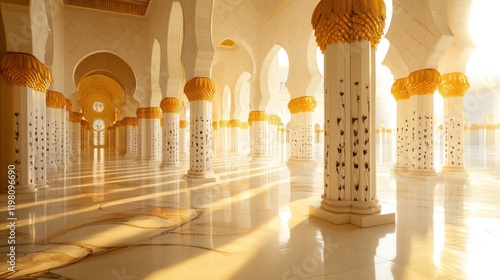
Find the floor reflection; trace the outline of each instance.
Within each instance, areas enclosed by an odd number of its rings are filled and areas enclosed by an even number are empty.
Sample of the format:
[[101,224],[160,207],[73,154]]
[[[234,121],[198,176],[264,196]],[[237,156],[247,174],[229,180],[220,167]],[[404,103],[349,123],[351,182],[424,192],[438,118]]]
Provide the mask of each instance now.
[[[49,188],[17,197],[16,249],[17,259],[17,273],[8,273],[6,262],[0,263],[0,278],[7,279],[236,279],[496,279],[496,263],[500,257],[500,171],[500,151],[496,149],[470,149],[465,158],[469,176],[453,177],[440,176],[425,181],[390,173],[395,155],[388,148],[379,147],[377,172],[378,192],[383,207],[397,212],[397,224],[362,229],[349,225],[335,226],[308,216],[308,206],[319,202],[323,189],[322,163],[320,157],[317,162],[298,164],[281,156],[259,160],[251,160],[243,156],[227,154],[214,156],[214,172],[219,177],[214,184],[185,180],[188,162],[184,160],[182,166],[163,169],[137,163],[130,157],[125,157],[101,148],[89,151],[64,171],[55,171],[50,177]],[[5,256],[8,248],[2,240],[0,253]],[[0,195],[2,211],[5,212],[6,197]],[[8,231],[1,230],[0,238],[7,241]]]

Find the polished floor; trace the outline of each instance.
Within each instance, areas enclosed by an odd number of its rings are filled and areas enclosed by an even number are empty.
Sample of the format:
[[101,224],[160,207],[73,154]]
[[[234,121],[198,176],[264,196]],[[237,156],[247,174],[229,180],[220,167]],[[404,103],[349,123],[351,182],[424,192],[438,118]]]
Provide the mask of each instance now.
[[108,280],[169,279],[489,279],[500,279],[500,149],[468,148],[465,156],[469,172],[469,177],[449,177],[439,176],[425,180],[406,177],[390,172],[394,160],[389,147],[379,146],[377,173],[378,196],[385,212],[396,212],[396,224],[361,229],[351,225],[333,225],[308,215],[308,206],[318,204],[322,190],[322,163],[302,166],[287,163],[285,156],[265,161],[249,161],[246,157],[230,155],[214,156],[215,183],[190,182],[184,178],[187,162],[179,169],[162,170],[138,164],[134,160],[103,149],[94,149],[62,172],[52,175],[50,187],[35,194],[17,196],[16,259],[16,274],[9,273],[6,261],[8,232],[5,228],[6,196],[0,195],[2,215],[0,279],[104,279]]

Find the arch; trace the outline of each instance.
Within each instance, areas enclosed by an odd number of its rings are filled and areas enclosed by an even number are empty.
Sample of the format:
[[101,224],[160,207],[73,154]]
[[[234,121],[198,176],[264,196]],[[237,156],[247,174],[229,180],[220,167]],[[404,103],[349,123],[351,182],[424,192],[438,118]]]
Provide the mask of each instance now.
[[167,43],[167,57],[168,77],[166,91],[166,97],[178,97],[183,96],[181,84],[183,73],[181,62],[181,55],[183,39],[183,12],[181,4],[176,1],[172,1],[172,4],[169,19]]
[[160,81],[161,59],[161,48],[160,44],[157,39],[154,38],[151,52],[150,75],[150,83],[151,88],[150,93],[151,95],[151,99],[157,99],[161,100],[162,93],[160,85]]
[[252,76],[248,71],[244,71],[237,80],[234,91],[232,108],[234,108],[234,112],[233,116],[235,119],[244,120],[247,118],[250,112],[250,88],[251,86],[249,82]]
[[[262,97],[261,101],[265,107],[267,112],[273,114],[279,114],[278,111],[280,98],[279,93],[287,94],[288,103],[290,96],[286,87],[286,80],[288,77],[288,69],[280,72],[279,59],[279,53],[282,48],[289,59],[285,49],[281,45],[275,44],[267,53],[263,61],[260,76],[261,85],[260,86]],[[285,65],[284,63],[283,68],[290,68]],[[280,54],[283,55],[283,50]]]

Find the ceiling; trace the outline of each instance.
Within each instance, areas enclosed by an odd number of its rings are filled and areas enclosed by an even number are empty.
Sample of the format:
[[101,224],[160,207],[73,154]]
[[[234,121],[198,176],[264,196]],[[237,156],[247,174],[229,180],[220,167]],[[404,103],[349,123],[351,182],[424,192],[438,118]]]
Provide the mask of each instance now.
[[98,10],[119,13],[132,15],[139,16],[145,16],[147,12],[150,0],[64,0],[64,5]]

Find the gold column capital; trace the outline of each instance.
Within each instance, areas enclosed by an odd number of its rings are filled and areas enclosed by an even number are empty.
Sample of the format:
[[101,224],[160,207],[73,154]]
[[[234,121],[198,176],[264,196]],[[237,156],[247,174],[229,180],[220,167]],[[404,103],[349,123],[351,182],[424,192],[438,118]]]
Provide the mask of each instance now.
[[49,69],[34,56],[26,53],[10,52],[4,55],[0,63],[0,72],[11,86],[23,86],[32,88],[37,91],[46,92],[52,81],[52,75]]
[[65,103],[66,107],[66,110],[69,112],[73,111],[72,110],[72,102],[68,99],[66,99],[66,105]]
[[443,98],[452,97],[463,97],[468,89],[470,88],[470,84],[469,79],[464,73],[454,72],[453,73],[449,73],[442,75],[441,79],[441,83],[439,85],[438,89]]
[[228,128],[229,126],[229,121],[225,120],[221,120],[220,122],[219,120],[219,126],[222,128]]
[[65,96],[61,93],[55,91],[47,90],[46,95],[46,107],[52,108],[63,109],[66,105],[66,100]]
[[410,98],[410,94],[407,89],[406,86],[406,78],[400,78],[402,79],[397,79],[393,84],[391,88],[391,92],[394,97],[396,101],[405,100],[406,100]]
[[229,121],[229,127],[234,128],[239,128],[240,126],[240,121],[237,119],[233,119]]
[[424,95],[428,94],[432,95],[438,87],[441,81],[441,76],[439,72],[435,69],[424,69],[416,71],[409,74],[405,80],[406,89],[408,90],[411,96],[416,95]]
[[177,98],[176,98],[169,97],[165,98],[161,101],[160,106],[164,114],[165,113],[180,113],[183,107],[182,106],[182,102],[181,100]]
[[70,111],[69,114],[69,121],[73,123],[81,123],[81,122],[83,115],[83,114],[78,112],[74,112]]
[[269,115],[269,123],[270,125],[274,125],[278,126],[281,121],[280,117],[277,115]]
[[315,32],[316,41],[321,50],[324,52],[328,45],[340,43],[350,43],[364,40],[369,41],[373,47],[377,46],[382,36],[385,25],[386,13],[386,7],[383,0],[350,0],[346,1],[330,0],[321,0],[316,7],[312,16],[311,23]]
[[205,100],[206,101],[212,102],[215,91],[215,85],[210,78],[206,77],[195,77],[188,81],[184,87],[184,91],[189,101]]
[[212,121],[212,126],[214,130],[218,129],[219,125],[219,122],[217,121]]
[[137,126],[138,124],[138,118],[134,117],[124,117],[121,122],[122,122],[123,125],[128,126]]
[[80,122],[81,123],[81,127],[85,129],[90,129],[90,126],[88,121],[82,119]]
[[115,126],[118,128],[122,127],[124,125],[122,121],[120,120],[119,120],[115,122]]
[[302,112],[314,112],[314,111],[317,106],[317,102],[314,96],[304,96],[302,97],[296,98],[289,101],[288,108],[290,110],[291,114],[294,114]]
[[150,107],[148,108],[138,108],[136,112],[137,117],[140,119],[161,119],[163,113],[161,108],[157,107]]
[[251,111],[249,114],[249,118],[248,120],[251,125],[252,120],[253,121],[268,121],[269,119],[269,117],[265,111]]
[[240,128],[243,129],[248,129],[249,127],[249,123],[247,122],[240,122]]

